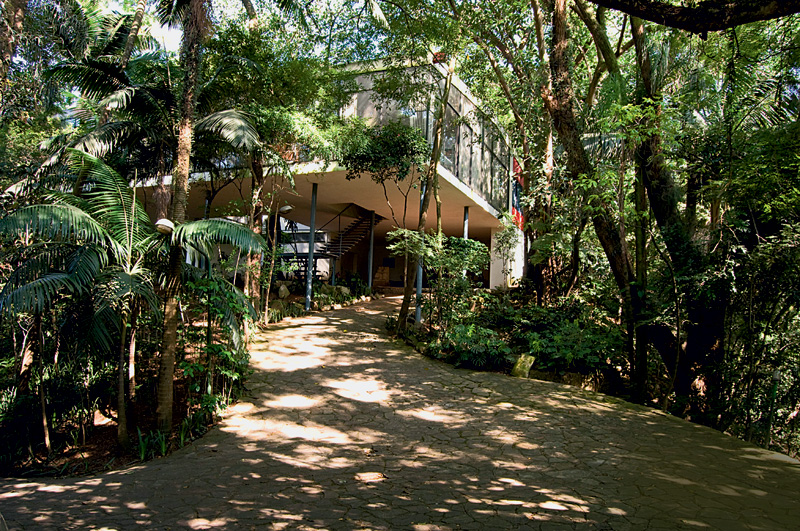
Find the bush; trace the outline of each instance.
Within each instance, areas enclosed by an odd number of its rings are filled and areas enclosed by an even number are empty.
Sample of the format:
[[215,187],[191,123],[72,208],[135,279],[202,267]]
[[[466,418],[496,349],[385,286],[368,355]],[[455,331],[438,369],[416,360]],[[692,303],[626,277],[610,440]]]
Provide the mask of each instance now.
[[504,370],[511,366],[513,359],[512,352],[508,345],[498,335],[495,331],[473,324],[457,324],[444,335],[441,345],[447,354],[439,357],[443,357],[458,367],[463,367],[486,370]]
[[337,281],[337,284],[349,288],[350,291],[353,298],[355,298],[371,294],[370,289],[367,284],[358,272],[347,272],[341,274]]
[[512,330],[512,335],[515,339],[514,345],[519,352],[532,354],[536,359],[534,369],[561,373],[566,372],[576,372],[588,374],[616,365],[624,351],[623,338],[618,326],[610,324],[604,324],[592,314],[591,310],[577,301],[565,301],[556,306],[548,307],[529,306],[522,308]]

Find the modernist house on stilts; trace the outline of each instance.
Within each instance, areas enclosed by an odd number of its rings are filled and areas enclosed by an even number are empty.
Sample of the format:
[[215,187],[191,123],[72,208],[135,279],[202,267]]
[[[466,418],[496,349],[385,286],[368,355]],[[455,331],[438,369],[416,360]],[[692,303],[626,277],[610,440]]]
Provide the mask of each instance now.
[[[296,276],[305,279],[309,270],[314,278],[334,284],[338,275],[358,273],[372,289],[403,285],[404,262],[391,256],[387,248],[386,234],[405,221],[407,229],[416,229],[420,206],[419,186],[403,191],[396,186],[381,186],[367,175],[347,180],[347,169],[336,162],[313,160],[290,160],[295,184],[277,189],[277,215],[263,221],[265,225],[278,221],[281,232],[290,236],[281,256],[282,261],[296,263]],[[480,241],[493,251],[495,247],[494,235],[503,229],[502,213],[506,211],[518,214],[520,186],[514,176],[514,161],[505,136],[493,121],[479,117],[477,102],[462,81],[454,78],[447,105],[439,175],[443,230],[446,236],[461,236]],[[372,88],[374,79],[383,73],[379,70],[371,70],[355,78],[362,88],[341,111],[343,116],[359,116],[370,125],[380,125],[399,120],[422,131],[425,137],[432,143],[435,115],[433,100],[417,109],[377,103]],[[482,280],[486,287],[503,286],[522,275],[523,253],[521,243],[510,259],[504,259],[492,251],[490,265]],[[189,200],[188,218],[202,218],[210,206],[205,203],[210,184],[199,177],[193,182]],[[246,176],[239,187],[227,187],[214,196],[214,207],[232,204],[246,196],[250,185]],[[443,86],[446,71],[441,65],[434,64],[434,74]],[[431,201],[428,219],[435,219],[435,204]],[[145,199],[152,209],[152,194],[145,193]]]

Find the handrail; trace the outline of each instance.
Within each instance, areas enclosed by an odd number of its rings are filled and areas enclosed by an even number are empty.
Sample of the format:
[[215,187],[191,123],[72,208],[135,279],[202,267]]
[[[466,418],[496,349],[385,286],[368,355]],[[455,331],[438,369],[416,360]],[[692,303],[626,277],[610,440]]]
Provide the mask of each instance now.
[[316,230],[321,230],[323,229],[335,219],[339,218],[345,211],[355,205],[354,203],[350,203],[335,216],[328,221],[328,222],[318,229]]

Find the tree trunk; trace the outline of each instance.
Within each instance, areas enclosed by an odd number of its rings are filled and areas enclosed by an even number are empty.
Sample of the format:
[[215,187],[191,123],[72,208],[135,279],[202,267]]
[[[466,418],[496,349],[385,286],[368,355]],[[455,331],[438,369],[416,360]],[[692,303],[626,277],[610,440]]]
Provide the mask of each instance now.
[[[680,191],[664,164],[661,138],[658,133],[652,133],[643,140],[640,147],[639,157],[643,163],[645,183],[652,210],[670,255],[679,275],[698,271],[698,267],[702,267],[703,260],[697,247],[688,237],[689,231],[678,209]],[[646,124],[652,132],[657,130],[661,111],[659,101],[661,97],[659,88],[654,84],[650,57],[645,41],[645,32],[642,20],[632,16],[631,26],[638,64],[646,94],[650,102],[644,104],[654,109],[655,122]],[[688,265],[693,271],[684,270]]]
[[734,1],[726,0],[708,0],[697,2],[688,2],[689,6],[675,5],[663,0],[591,0],[594,4],[624,12],[637,17],[670,27],[684,30],[704,36],[709,32],[725,30],[740,25],[757,21],[771,20],[800,12],[800,0],[773,0],[769,1],[743,0]]
[[52,448],[50,436],[49,421],[47,413],[46,400],[46,391],[44,383],[44,362],[43,358],[44,350],[44,336],[42,324],[42,315],[37,313],[34,317],[34,327],[36,351],[39,369],[39,381],[38,392],[39,396],[43,431],[45,446],[49,456],[52,452]]
[[157,220],[170,217],[169,211],[172,194],[162,181],[154,190],[152,197],[155,207],[155,219]]
[[124,315],[121,321],[119,351],[118,361],[117,410],[117,437],[119,445],[124,449],[128,449],[130,442],[128,433],[127,412],[127,395],[126,390],[128,366],[128,349],[129,345],[127,341],[127,326],[128,316]]
[[647,400],[648,378],[648,344],[647,328],[642,321],[642,316],[646,310],[647,300],[647,242],[649,238],[646,223],[646,216],[648,212],[644,180],[644,161],[638,160],[636,171],[635,194],[635,210],[637,214],[634,227],[635,234],[636,276],[636,288],[641,296],[635,300],[641,306],[634,309],[634,313],[637,317],[634,327],[635,343],[635,352],[633,368],[633,396],[635,401],[643,404]]
[[[192,146],[193,124],[197,93],[200,62],[200,52],[205,8],[203,0],[191,0],[189,8],[184,20],[182,55],[185,71],[183,91],[181,99],[181,115],[178,138],[177,161],[173,174],[172,221],[177,225],[185,221],[189,186],[190,160]],[[174,244],[171,250],[168,271],[163,334],[161,344],[161,362],[159,370],[158,390],[157,422],[160,430],[165,433],[170,433],[172,422],[174,365],[177,346],[177,329],[179,321],[177,297],[180,291],[181,283],[180,275],[183,261],[183,250]]]
[[131,26],[120,63],[122,71],[126,68],[131,56],[140,30],[146,7],[147,0],[138,0]]
[[19,369],[17,373],[17,379],[16,386],[20,393],[28,390],[30,382],[32,369],[34,362],[34,350],[31,344],[31,337],[34,331],[30,328],[22,331],[24,335],[21,347]]
[[5,0],[3,7],[3,20],[0,24],[0,81],[5,82],[9,72],[13,58],[15,54],[19,38],[23,31],[23,24],[27,9],[28,4],[27,0]]
[[130,320],[131,333],[128,348],[128,395],[131,400],[135,400],[136,396],[136,342],[138,315],[138,305],[134,304]]
[[[448,72],[437,111],[437,117],[434,128],[433,148],[429,165],[423,183],[423,197],[420,210],[417,231],[424,236],[427,223],[427,211],[430,205],[430,201],[434,186],[438,186],[438,166],[441,154],[444,125],[448,100],[454,72],[454,68],[448,68]],[[398,332],[406,329],[407,322],[417,271],[417,260],[408,259],[406,263],[406,282],[404,288],[403,300],[398,319]],[[455,57],[450,64],[454,66]]]
[[[261,235],[263,222],[265,197],[263,188],[264,186],[264,170],[259,157],[255,155],[251,163],[252,175],[252,215],[249,219],[250,223],[250,229],[255,233]],[[248,254],[248,268],[249,276],[246,280],[247,289],[256,309],[260,309],[261,307],[261,255]]]
[[[560,141],[567,153],[567,168],[574,178],[594,175],[594,170],[585,151],[574,112],[574,94],[571,82],[567,53],[569,43],[567,37],[566,0],[555,0],[553,20],[553,51],[550,57],[551,72],[553,87],[552,93],[545,91],[545,100]],[[599,240],[611,267],[612,273],[618,286],[623,293],[629,291],[631,282],[634,276],[627,246],[620,236],[619,231],[605,205],[600,202],[598,195],[592,190],[590,204],[593,211],[592,221]]]
[[161,358],[158,377],[157,409],[156,411],[158,428],[167,435],[171,431],[172,423],[174,371],[177,346],[177,330],[179,322],[178,295],[180,288],[180,275],[183,259],[183,250],[176,245],[170,251],[167,289],[165,294],[164,327],[161,343]]
[[[553,49],[550,56],[550,62],[553,91],[544,91],[545,100],[560,141],[564,147],[567,155],[567,169],[574,178],[594,175],[594,169],[584,148],[574,111],[574,93],[571,81],[569,63],[567,55],[568,49],[566,0],[555,0],[554,4],[552,38]],[[622,308],[629,336],[634,333],[642,306],[639,291],[636,287],[636,280],[627,245],[607,206],[600,201],[598,192],[588,190],[589,204],[592,208],[592,221],[596,234],[608,260],[612,273],[622,298]],[[628,345],[632,350],[633,340],[629,337]],[[630,358],[635,357],[631,350]]]
[[[724,287],[707,284],[702,292],[686,292],[687,315],[689,322],[686,327],[686,348],[677,365],[676,392],[687,399],[693,392],[691,386],[697,377],[704,379],[703,398],[693,405],[695,420],[714,425],[713,410],[720,390],[716,373],[724,358],[724,324],[728,295]],[[677,277],[686,278],[701,274],[711,266],[708,255],[691,238],[692,229],[682,217],[678,209],[680,190],[663,163],[663,154],[660,135],[654,132],[643,141],[638,152],[650,205],[663,238]],[[656,107],[656,121],[660,115],[659,91],[652,78],[651,63],[645,40],[645,30],[642,20],[631,16],[633,38],[643,84],[651,105]],[[657,130],[658,122],[648,124],[650,130]],[[717,220],[712,203],[712,224]]]
[[257,14],[251,0],[242,0],[243,6],[245,10],[249,20],[249,24],[253,24],[257,22]]
[[275,201],[276,190],[275,179],[273,175],[272,180],[272,185],[269,197],[269,203],[265,210],[269,213],[274,212],[272,216],[274,220],[267,224],[267,239],[269,244],[269,266],[265,286],[264,321],[265,324],[269,323],[269,299],[272,286],[272,280],[275,273],[276,259],[280,244],[279,240],[280,228],[280,214]]

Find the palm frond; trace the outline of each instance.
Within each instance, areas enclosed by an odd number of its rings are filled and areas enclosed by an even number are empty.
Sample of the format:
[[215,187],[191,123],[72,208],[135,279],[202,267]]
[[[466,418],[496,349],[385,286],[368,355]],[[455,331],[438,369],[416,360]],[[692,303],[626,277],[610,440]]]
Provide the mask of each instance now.
[[[59,291],[65,291],[71,293],[81,293],[88,290],[100,272],[108,263],[108,258],[103,249],[93,245],[77,245],[63,244],[42,244],[34,246],[32,253],[26,253],[32,248],[24,249],[23,254],[30,254],[12,273],[0,293],[0,305],[1,311],[37,313],[48,306],[42,305],[52,300]],[[37,297],[43,301],[36,301]]]
[[224,219],[210,219],[188,222],[178,226],[173,233],[172,243],[184,247],[192,246],[201,247],[214,243],[231,245],[246,252],[259,253],[266,249],[266,244],[264,239],[243,224]]
[[110,13],[104,17],[100,25],[101,30],[95,38],[95,42],[91,46],[91,55],[94,57],[112,57],[120,53],[124,47],[127,36],[127,22],[131,15],[115,13]]
[[74,149],[84,152],[95,157],[102,157],[123,145],[128,145],[142,137],[144,132],[139,123],[132,121],[113,121],[104,124],[89,132],[85,135],[75,140],[71,144]]
[[230,109],[213,113],[198,120],[195,125],[195,129],[199,132],[206,131],[210,131],[218,135],[235,148],[250,151],[256,150],[260,145],[258,133],[248,118],[247,115],[237,110]]
[[135,272],[125,271],[118,267],[107,268],[98,278],[95,287],[95,296],[100,306],[107,306],[118,311],[124,307],[129,307],[132,300],[137,299],[144,301],[153,312],[158,314],[160,310],[150,271],[140,269]]
[[45,196],[47,201],[53,204],[66,204],[87,212],[91,210],[91,207],[88,201],[83,197],[76,196],[72,193],[57,191],[50,191]]
[[138,248],[156,233],[154,227],[143,206],[135,196],[135,191],[130,187],[129,183],[101,160],[83,153],[72,150],[68,152],[71,164],[83,167],[88,164],[89,168],[87,182],[89,189],[86,196],[92,207],[92,214],[98,219],[102,220],[103,224],[114,239],[131,254],[133,247]]
[[78,63],[66,63],[57,65],[51,68],[46,72],[45,79],[57,81],[69,86],[76,86],[86,98],[101,99],[123,88],[131,85],[125,73],[114,63],[88,58]]
[[190,7],[190,0],[160,0],[156,9],[156,15],[159,21],[163,24],[175,28],[180,28],[183,20],[187,13]]
[[79,291],[73,276],[67,273],[52,273],[18,286],[6,286],[0,294],[0,314],[4,312],[11,313],[40,313],[50,306],[52,301],[56,295],[64,291],[71,293]]
[[113,352],[115,347],[114,340],[114,336],[119,332],[120,324],[119,318],[112,308],[108,306],[100,304],[96,304],[86,325],[87,334],[87,338],[90,343],[96,345],[100,351],[109,352]]
[[4,218],[0,219],[0,233],[13,237],[30,236],[39,236],[47,239],[67,241],[92,243],[103,246],[116,246],[106,230],[87,213],[73,206],[65,204],[41,204],[23,207],[15,211]]
[[97,103],[102,107],[114,110],[124,108],[129,104],[136,90],[134,87],[123,87],[118,90],[110,94]]
[[225,328],[230,331],[232,343],[237,350],[243,346],[241,331],[243,327],[242,317],[238,311],[234,311],[234,307],[245,308],[248,315],[254,320],[258,317],[255,309],[246,295],[239,289],[225,280],[228,295],[234,299],[235,304],[230,304],[221,298],[216,298],[212,301],[212,305],[216,306],[217,311],[222,314],[222,322]]
[[12,289],[34,280],[52,272],[65,272],[66,265],[70,257],[76,250],[77,246],[70,243],[55,244],[49,243],[47,244],[36,244],[25,247],[18,252],[16,257],[21,261],[9,276],[4,289]]
[[[295,18],[303,29],[308,29],[308,24],[306,14],[306,4],[299,2],[296,0],[276,0],[275,5],[285,14]],[[368,0],[373,1],[375,0]]]
[[389,25],[388,21],[385,16],[379,2],[376,0],[366,0],[366,6],[370,14],[380,28],[389,29]]
[[82,290],[91,284],[108,263],[108,256],[103,249],[93,245],[79,246],[71,255],[67,264],[65,272],[73,276],[76,285]]
[[619,160],[622,156],[625,148],[624,139],[624,135],[611,133],[587,133],[582,136],[582,142],[586,150],[593,159],[606,159]]

